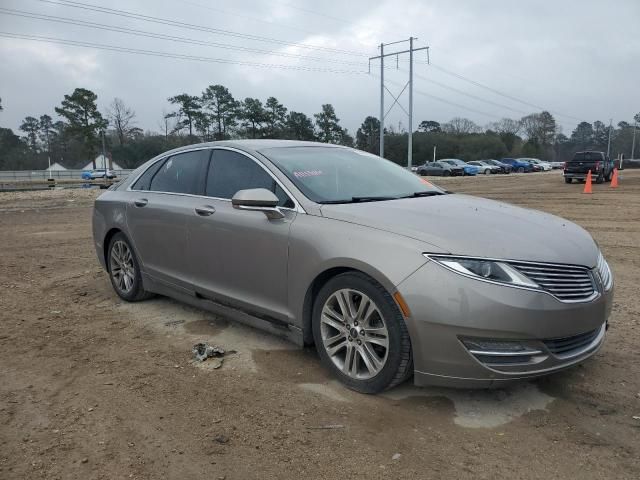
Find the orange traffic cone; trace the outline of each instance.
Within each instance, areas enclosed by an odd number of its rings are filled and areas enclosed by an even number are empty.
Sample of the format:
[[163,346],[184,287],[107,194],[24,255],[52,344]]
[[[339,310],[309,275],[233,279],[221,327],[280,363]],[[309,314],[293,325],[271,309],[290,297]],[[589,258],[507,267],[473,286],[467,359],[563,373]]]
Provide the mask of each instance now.
[[583,192],[585,194],[592,194],[592,177],[591,170],[589,170],[587,176],[585,186]]
[[614,167],[613,174],[611,181],[611,188],[618,188],[618,169]]

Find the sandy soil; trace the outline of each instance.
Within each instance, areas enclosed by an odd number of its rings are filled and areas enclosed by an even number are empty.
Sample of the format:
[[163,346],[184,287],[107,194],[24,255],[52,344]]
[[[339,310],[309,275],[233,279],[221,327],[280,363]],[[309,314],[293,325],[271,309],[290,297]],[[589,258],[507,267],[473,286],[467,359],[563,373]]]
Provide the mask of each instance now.
[[[160,297],[138,304],[123,304],[113,292],[92,248],[90,222],[92,201],[99,192],[78,190],[0,194],[0,479],[224,478],[228,479],[337,478],[457,478],[462,479],[527,478],[640,479],[640,334],[638,296],[640,280],[640,172],[623,172],[619,190],[596,184],[592,196],[581,194],[582,185],[565,185],[559,173],[535,174],[434,180],[447,188],[559,214],[586,227],[600,243],[616,275],[616,297],[607,343],[598,355],[577,368],[540,380],[497,391],[462,391],[442,389],[418,389],[408,384],[379,396],[363,396],[340,387],[323,371],[313,350],[299,350],[271,336]],[[191,362],[191,346],[201,340],[238,352],[226,357],[221,368]]]

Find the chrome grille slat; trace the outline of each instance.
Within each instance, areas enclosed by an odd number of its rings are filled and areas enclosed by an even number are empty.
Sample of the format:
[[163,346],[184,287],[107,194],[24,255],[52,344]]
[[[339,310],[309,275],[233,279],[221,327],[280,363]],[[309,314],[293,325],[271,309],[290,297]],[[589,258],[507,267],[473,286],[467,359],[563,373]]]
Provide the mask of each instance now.
[[549,351],[555,355],[565,356],[569,355],[573,352],[577,352],[591,344],[597,337],[601,329],[597,329],[584,333],[569,337],[543,340],[543,342]]
[[595,285],[592,274],[588,268],[574,265],[548,264],[536,264],[520,262],[509,262],[510,265],[537,284],[544,290],[553,295],[558,299],[572,302],[591,299],[596,292]]

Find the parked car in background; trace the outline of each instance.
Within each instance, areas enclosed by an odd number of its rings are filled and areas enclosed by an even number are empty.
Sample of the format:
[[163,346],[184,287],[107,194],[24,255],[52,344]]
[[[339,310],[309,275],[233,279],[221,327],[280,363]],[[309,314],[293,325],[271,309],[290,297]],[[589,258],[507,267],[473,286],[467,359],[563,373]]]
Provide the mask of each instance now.
[[512,166],[509,164],[500,162],[500,161],[493,159],[484,160],[484,163],[485,162],[498,167],[500,169],[500,173],[504,174],[508,174],[512,172]]
[[479,172],[479,168],[476,166],[468,164],[462,160],[458,159],[442,159],[438,161],[451,165],[458,166],[463,168],[464,175],[468,175],[472,176],[477,174]]
[[508,164],[512,166],[512,170],[519,173],[532,172],[534,167],[528,162],[521,161],[513,158],[504,158],[500,160],[503,164],[504,163]]
[[157,155],[96,199],[92,215],[94,249],[117,295],[124,301],[141,301],[155,292],[290,339],[301,347],[314,344],[321,362],[343,384],[362,393],[376,393],[399,384],[413,375],[414,383],[485,388],[556,372],[594,356],[604,343],[614,294],[614,278],[597,244],[585,229],[557,216],[487,199],[449,193],[430,184],[405,169],[378,156],[342,146],[283,140],[247,140],[194,144]]
[[551,165],[553,170],[554,169],[560,169],[564,168],[564,162],[559,161],[555,161],[553,162],[549,162]]
[[81,174],[81,178],[86,180],[101,179],[107,178],[108,179],[113,179],[117,177],[111,170],[107,169],[96,169],[91,171],[86,171]]
[[597,151],[584,151],[582,152],[577,152],[570,161],[565,164],[563,173],[566,183],[571,183],[573,179],[581,180],[585,180],[589,171],[591,171],[592,177],[596,183],[602,183],[605,181],[610,181],[614,166],[614,162],[603,152]]
[[496,166],[490,164],[483,161],[477,160],[479,161],[474,161],[466,162],[470,165],[473,165],[478,167],[479,168],[479,172],[485,174],[495,174],[500,173],[500,168]]
[[532,158],[521,158],[517,160],[529,161],[528,162],[539,166],[541,171],[548,171],[552,170],[552,165],[548,162],[542,161],[538,159]]
[[464,171],[462,167],[456,165],[452,165],[442,162],[428,162],[423,165],[418,167],[416,172],[420,175],[443,176],[464,176]]

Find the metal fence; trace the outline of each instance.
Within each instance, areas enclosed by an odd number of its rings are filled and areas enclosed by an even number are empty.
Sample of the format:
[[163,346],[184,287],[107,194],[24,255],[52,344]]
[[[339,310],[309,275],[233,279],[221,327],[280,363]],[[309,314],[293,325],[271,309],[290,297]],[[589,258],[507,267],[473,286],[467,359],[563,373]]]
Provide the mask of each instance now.
[[[86,170],[74,169],[72,170],[53,170],[50,172],[45,170],[33,171],[24,170],[22,171],[0,171],[0,182],[9,182],[30,181],[45,180],[49,178],[60,179],[81,179],[81,175]],[[120,179],[126,178],[133,170],[127,169],[109,170]]]

